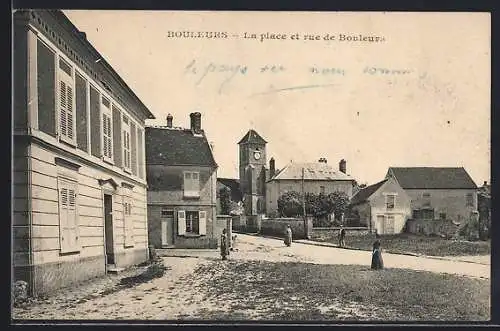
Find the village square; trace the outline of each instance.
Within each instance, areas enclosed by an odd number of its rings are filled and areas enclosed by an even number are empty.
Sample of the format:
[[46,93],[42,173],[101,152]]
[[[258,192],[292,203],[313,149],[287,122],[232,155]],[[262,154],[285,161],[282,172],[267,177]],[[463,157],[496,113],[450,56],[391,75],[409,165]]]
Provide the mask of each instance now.
[[[390,164],[370,183],[352,174],[350,158],[320,154],[311,160],[298,153],[289,161],[275,155],[279,141],[263,134],[268,128],[249,121],[239,133],[227,133],[229,163],[218,158],[219,150],[205,124],[215,120],[196,109],[181,110],[182,118],[148,109],[123,78],[62,10],[24,10],[14,13],[14,86],[12,254],[12,320],[25,320],[304,321],[486,321],[490,319],[491,222],[489,177],[474,180],[465,165]],[[336,142],[317,136],[310,139],[321,150]],[[238,173],[232,177],[220,175],[233,163]],[[191,61],[189,74],[201,73]],[[370,170],[369,162],[355,168]]]

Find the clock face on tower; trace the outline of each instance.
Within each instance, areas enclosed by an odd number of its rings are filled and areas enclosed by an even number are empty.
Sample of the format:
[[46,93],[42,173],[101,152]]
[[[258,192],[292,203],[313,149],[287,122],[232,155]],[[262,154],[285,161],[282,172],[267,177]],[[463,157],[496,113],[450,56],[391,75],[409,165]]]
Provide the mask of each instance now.
[[261,156],[261,155],[260,151],[254,151],[253,157],[254,155],[255,160],[259,160]]

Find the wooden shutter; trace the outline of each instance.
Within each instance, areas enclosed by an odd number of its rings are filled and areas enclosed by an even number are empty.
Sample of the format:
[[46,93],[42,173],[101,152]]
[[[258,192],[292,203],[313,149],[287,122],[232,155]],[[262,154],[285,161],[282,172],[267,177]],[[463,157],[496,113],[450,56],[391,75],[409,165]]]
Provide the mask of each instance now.
[[130,143],[131,151],[131,166],[132,174],[137,175],[137,157],[136,150],[137,144],[136,127],[134,122],[130,122],[130,135],[131,145]]
[[87,82],[83,77],[76,73],[75,78],[75,90],[76,112],[76,133],[77,147],[82,150],[88,152],[88,130],[87,107]]
[[102,112],[102,140],[103,144],[102,149],[102,154],[104,159],[112,162],[113,153],[112,150],[112,135],[111,114],[110,101],[104,97],[102,97],[102,104],[101,108]]
[[186,232],[186,215],[185,211],[181,211],[178,211],[177,217],[178,227],[178,235],[184,235]]
[[63,180],[59,180],[59,207],[60,241],[60,248],[62,253],[68,252],[79,251],[79,230],[77,216],[77,194],[76,190],[77,184]]
[[123,160],[124,160],[123,164],[124,168],[130,171],[131,166],[130,145],[130,122],[128,118],[129,117],[123,116]]
[[70,238],[69,240],[68,221],[68,188],[62,185],[59,185],[59,213],[60,235],[60,248],[61,252],[67,252],[69,249],[69,244]]
[[[37,44],[37,79],[38,101],[38,122],[39,130],[48,134],[54,137],[56,136],[56,77],[55,54],[42,42],[38,39]],[[23,89],[26,83],[24,80],[23,85]],[[23,108],[22,113],[27,112]],[[17,88],[16,91],[21,89]]]
[[206,235],[206,211],[200,211],[199,214],[199,234],[202,235]]
[[121,126],[122,119],[121,118],[121,113],[119,109],[113,105],[112,109],[113,125],[113,135],[114,157],[114,164],[120,167],[122,164],[122,151]]
[[143,179],[144,177],[144,164],[143,145],[143,132],[141,129],[137,128],[137,139],[138,147],[137,149],[138,153],[137,157],[138,161],[138,174],[139,178]]
[[100,95],[98,91],[91,85],[90,92],[90,121],[91,129],[90,127],[91,135],[91,154],[96,157],[101,157],[101,126],[100,103]]
[[132,200],[129,195],[125,196],[124,197],[124,223],[125,239],[125,243],[124,243],[126,247],[130,247],[134,246],[133,226],[132,207]]
[[72,69],[61,57],[59,60],[58,100],[59,108],[59,135],[61,140],[74,145],[76,139],[75,134],[75,125],[74,100],[73,96],[74,90],[74,86]]

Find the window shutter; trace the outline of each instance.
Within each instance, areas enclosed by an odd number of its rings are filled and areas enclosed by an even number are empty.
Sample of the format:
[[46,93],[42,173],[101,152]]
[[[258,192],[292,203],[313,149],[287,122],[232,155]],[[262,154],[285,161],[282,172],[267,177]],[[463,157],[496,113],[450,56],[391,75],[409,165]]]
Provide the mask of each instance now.
[[121,115],[120,111],[117,107],[113,106],[112,108],[113,126],[113,133],[114,155],[114,161],[115,165],[120,166],[121,166],[122,162],[122,145],[121,147],[122,141],[121,136]]
[[42,42],[38,39],[37,44],[37,79],[38,101],[38,112],[39,130],[48,134],[54,137],[56,136],[56,105],[57,101],[56,96],[56,77],[55,54]]
[[74,133],[75,129],[74,110],[73,86],[74,84],[72,70],[71,66],[66,63],[61,57],[59,60],[59,75],[58,73],[59,81],[59,129],[60,139],[68,143],[74,144],[76,139]]
[[137,160],[136,147],[137,143],[136,128],[135,123],[131,122],[130,123],[130,137],[131,143],[130,141],[131,153],[131,166],[132,174],[137,175]]
[[140,179],[144,178],[144,165],[143,146],[143,132],[141,129],[137,128],[137,136],[138,150],[137,148],[138,153],[137,157],[138,161],[138,175]]
[[177,217],[178,225],[178,235],[184,235],[186,232],[186,216],[185,211],[178,211]]
[[77,250],[78,244],[78,228],[76,218],[76,192],[74,187],[68,189],[68,214],[67,218],[68,222],[68,236],[70,240],[68,242],[69,249],[73,250]]
[[60,236],[60,248],[61,252],[67,252],[69,247],[68,243],[70,239],[68,231],[68,189],[60,184],[59,191],[59,214]]
[[100,109],[99,92],[91,85],[90,92],[90,122],[91,128],[90,126],[91,134],[91,154],[96,157],[101,158],[101,120]]
[[82,150],[88,152],[88,145],[87,141],[88,135],[87,131],[88,127],[87,112],[87,84],[84,78],[77,74],[76,73],[75,79],[75,83],[76,115],[76,131],[77,147]]
[[111,161],[112,159],[112,139],[111,118],[110,113],[103,113],[102,121],[103,129],[103,156],[107,159]]
[[202,235],[206,235],[206,211],[200,211],[199,214],[199,234]]

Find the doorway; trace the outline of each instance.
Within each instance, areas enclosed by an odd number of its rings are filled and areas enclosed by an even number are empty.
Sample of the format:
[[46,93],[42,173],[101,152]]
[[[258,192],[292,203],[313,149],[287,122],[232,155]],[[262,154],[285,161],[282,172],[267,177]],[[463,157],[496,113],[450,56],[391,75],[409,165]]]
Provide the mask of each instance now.
[[163,210],[162,212],[161,225],[161,246],[164,247],[172,246],[174,243],[174,211],[172,210]]
[[106,260],[106,264],[110,265],[111,264],[115,264],[114,255],[113,233],[112,200],[112,195],[108,194],[104,194],[104,208],[105,230],[105,242]]

